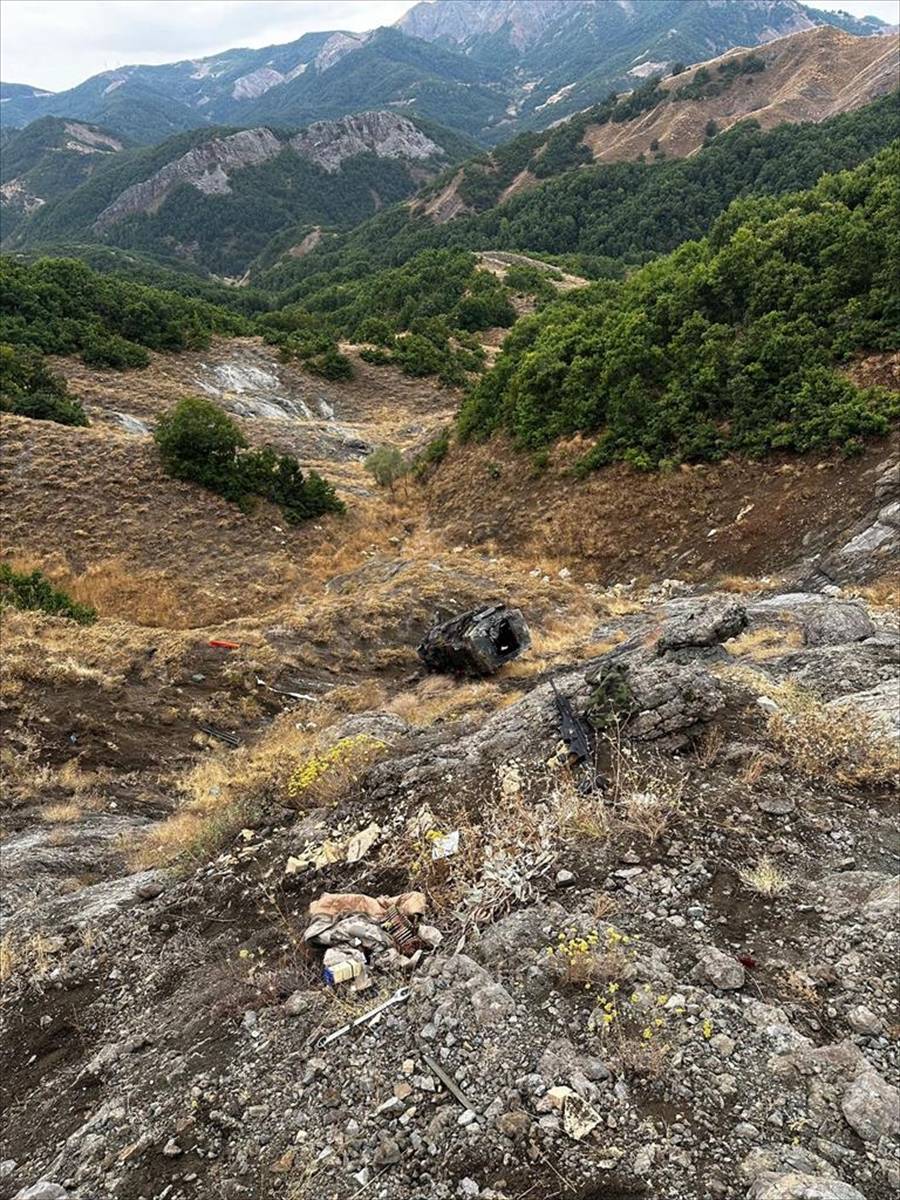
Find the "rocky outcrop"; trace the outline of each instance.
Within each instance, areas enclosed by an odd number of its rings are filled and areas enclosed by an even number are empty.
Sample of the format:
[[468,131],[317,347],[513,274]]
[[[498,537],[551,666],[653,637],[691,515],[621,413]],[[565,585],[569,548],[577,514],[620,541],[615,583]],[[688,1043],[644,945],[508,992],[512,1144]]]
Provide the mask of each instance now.
[[705,603],[691,604],[684,612],[678,613],[667,621],[657,642],[657,652],[663,655],[666,651],[693,647],[702,648],[711,647],[736,636],[744,630],[748,623],[747,612],[743,605],[734,601],[710,601]]
[[412,121],[396,114],[376,111],[332,121],[317,122],[284,143],[269,129],[264,127],[246,130],[224,137],[213,138],[167,164],[149,178],[127,188],[101,212],[94,222],[94,231],[99,232],[135,214],[157,212],[175,187],[186,184],[208,195],[223,195],[231,192],[230,177],[234,172],[269,161],[290,148],[300,157],[331,173],[339,171],[344,161],[362,153],[374,153],[377,157],[423,161],[442,156],[442,148],[422,133]]
[[226,194],[231,191],[228,172],[263,163],[281,153],[283,145],[269,129],[260,128],[242,131],[224,138],[214,138],[167,164],[147,180],[135,184],[125,190],[99,214],[94,223],[94,230],[99,232],[134,214],[157,212],[175,186],[187,184],[206,194]]
[[285,76],[279,71],[270,67],[262,67],[236,80],[232,89],[231,95],[234,100],[255,99],[262,95],[273,87],[285,82]]
[[80,122],[67,122],[64,129],[70,138],[65,144],[65,148],[82,154],[120,152],[123,148],[122,142],[98,128],[90,126]]
[[394,113],[375,111],[361,113],[334,121],[324,121],[315,123],[291,139],[290,145],[298,154],[329,172],[337,172],[345,160],[364,153],[373,153],[380,158],[401,158],[420,161],[439,156],[443,153],[441,147],[423,134],[411,120]]

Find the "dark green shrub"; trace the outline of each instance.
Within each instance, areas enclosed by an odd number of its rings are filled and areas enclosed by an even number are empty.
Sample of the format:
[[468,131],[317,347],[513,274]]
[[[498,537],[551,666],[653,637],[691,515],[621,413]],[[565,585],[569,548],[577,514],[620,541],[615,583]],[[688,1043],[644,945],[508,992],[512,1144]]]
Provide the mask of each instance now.
[[412,333],[405,337],[397,338],[394,351],[394,360],[405,374],[415,377],[420,377],[439,373],[444,366],[446,357],[434,342],[422,334]]
[[359,325],[356,335],[359,341],[373,343],[378,346],[388,347],[392,346],[394,339],[394,331],[388,322],[380,318],[370,316]]
[[268,447],[241,455],[238,460],[238,471],[246,496],[258,497],[278,506],[287,520],[294,524],[327,512],[345,512],[345,506],[338,498],[332,486],[312,471],[305,478],[295,458],[289,455],[280,455]]
[[451,318],[454,324],[464,331],[471,332],[497,327],[508,328],[515,322],[516,314],[503,289],[500,287],[464,297],[457,306]]
[[39,420],[49,420],[65,425],[88,426],[88,419],[79,401],[70,395],[63,380],[49,371],[41,354],[31,349],[4,344],[0,346],[0,410]]
[[7,605],[20,609],[45,611],[50,614],[70,619],[80,624],[92,624],[96,619],[97,613],[92,607],[75,602],[63,591],[54,587],[39,570],[28,573],[14,571],[8,563],[0,563],[0,608]]
[[305,478],[295,457],[280,455],[270,448],[248,451],[246,441],[235,423],[212,402],[198,397],[186,397],[160,419],[155,435],[165,470],[175,478],[196,482],[247,510],[255,499],[263,499],[279,506],[288,522],[296,523],[327,512],[344,512],[344,506],[331,485],[312,471]]
[[239,501],[247,491],[236,469],[238,451],[246,447],[247,443],[239,428],[216,404],[199,397],[186,397],[161,417],[154,435],[166,471],[175,478],[198,483],[232,501]]
[[353,367],[350,359],[338,351],[336,347],[331,347],[324,352],[306,360],[305,365],[308,370],[321,377],[334,381],[349,380],[353,375]]
[[438,464],[444,460],[450,449],[451,428],[447,427],[436,436],[416,458],[416,470]]
[[386,365],[392,362],[393,358],[392,354],[388,351],[379,347],[365,347],[359,353],[361,360],[370,364],[379,366]]
[[81,354],[82,360],[89,366],[105,367],[120,370],[146,367],[149,362],[149,356],[146,350],[132,342],[115,334],[106,334],[101,331],[96,331],[83,337]]

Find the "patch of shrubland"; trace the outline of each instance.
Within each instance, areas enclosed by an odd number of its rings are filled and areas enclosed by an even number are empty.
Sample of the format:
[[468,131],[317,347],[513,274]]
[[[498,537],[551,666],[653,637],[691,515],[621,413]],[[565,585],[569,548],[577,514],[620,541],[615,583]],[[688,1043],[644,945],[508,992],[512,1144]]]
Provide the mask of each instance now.
[[87,426],[89,422],[80,402],[70,394],[64,381],[48,369],[42,355],[36,350],[8,344],[0,344],[0,411],[39,420],[50,420],[63,425]]
[[344,506],[331,485],[314,471],[303,474],[296,459],[291,455],[279,454],[269,447],[250,449],[238,426],[214,402],[198,397],[185,397],[162,417],[154,435],[165,471],[175,478],[197,483],[249,511],[257,500],[267,501],[278,506],[286,520],[293,524],[330,512],[343,513]]
[[462,437],[484,437],[503,428],[522,448],[536,449],[562,436],[595,434],[595,444],[578,466],[579,474],[619,459],[645,470],[687,461],[716,461],[735,451],[756,457],[772,450],[806,451],[838,446],[848,453],[859,451],[866,436],[884,434],[900,412],[900,396],[881,388],[857,388],[834,369],[856,352],[892,350],[897,345],[891,238],[892,216],[900,199],[900,145],[851,171],[824,177],[812,190],[780,198],[737,200],[704,238],[644,267],[621,285],[604,282],[565,297],[516,325],[493,369],[471,389],[459,416]]

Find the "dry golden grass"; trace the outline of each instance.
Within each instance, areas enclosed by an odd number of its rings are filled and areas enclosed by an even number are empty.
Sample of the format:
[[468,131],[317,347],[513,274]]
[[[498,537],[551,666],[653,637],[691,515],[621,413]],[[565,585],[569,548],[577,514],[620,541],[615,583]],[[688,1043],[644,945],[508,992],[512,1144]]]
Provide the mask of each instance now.
[[594,608],[576,610],[564,616],[555,616],[531,626],[532,646],[528,652],[503,668],[503,676],[510,678],[530,678],[547,670],[552,666],[600,656],[620,643],[625,637],[625,633],[617,634],[603,642],[592,641],[590,637],[597,625],[597,614]]
[[768,718],[768,733],[776,748],[799,773],[812,779],[831,779],[847,786],[896,786],[900,775],[900,751],[895,741],[868,715],[850,703],[826,705],[801,689],[783,685],[775,698],[782,706]]
[[623,616],[630,615],[643,611],[644,605],[636,599],[623,595],[607,594],[601,602],[604,613],[611,616]]
[[429,726],[439,721],[452,721],[469,713],[494,711],[508,706],[520,698],[522,693],[518,691],[504,691],[494,682],[456,680],[448,676],[434,675],[426,678],[414,688],[395,697],[387,706],[387,710],[418,726]]
[[4,784],[19,803],[43,802],[48,796],[53,796],[52,803],[43,805],[39,814],[41,820],[49,822],[67,822],[75,820],[85,811],[95,811],[103,805],[102,788],[111,776],[106,770],[85,771],[76,757],[56,768],[38,761],[39,748],[36,744],[24,753],[4,753],[2,759]]
[[19,958],[15,944],[11,934],[7,933],[0,937],[0,985],[5,984],[18,966]]
[[[766,730],[769,741],[784,762],[805,778],[832,781],[848,787],[896,787],[900,776],[900,750],[896,742],[874,718],[849,702],[825,704],[810,692],[789,681],[780,683],[745,665],[736,664],[718,668],[721,677],[748,690],[757,696],[766,695],[780,707],[767,718]],[[769,762],[764,755],[758,765],[749,764],[747,770],[757,779]]]
[[383,685],[374,679],[360,679],[358,683],[342,685],[328,691],[327,701],[329,706],[342,713],[356,713],[377,710],[384,708],[387,694]]
[[6,985],[13,975],[23,975],[45,977],[55,963],[55,956],[66,944],[62,936],[51,936],[40,930],[28,936],[16,937],[9,932],[0,939],[0,984]]
[[79,804],[72,802],[48,805],[42,808],[39,815],[41,820],[48,823],[68,823],[76,821],[82,817],[83,809]]
[[602,892],[597,894],[592,909],[594,918],[598,920],[604,920],[613,915],[617,912],[619,905],[617,900],[607,893]]
[[176,783],[184,799],[177,811],[136,838],[132,844],[130,857],[136,868],[205,862],[212,857],[269,803],[287,805],[287,783],[298,763],[312,747],[313,735],[296,729],[296,713],[287,713],[277,718],[258,741],[233,751],[213,751]]
[[62,555],[55,553],[44,557],[18,555],[9,560],[15,570],[27,572],[39,570],[58,587],[62,588],[76,601],[93,607],[100,617],[114,617],[138,626],[170,628],[175,629],[198,623],[198,618],[215,603],[213,597],[208,595],[205,602],[196,588],[188,595],[183,585],[179,588],[165,573],[138,568],[121,557],[104,559],[91,565],[83,572],[76,572]]
[[900,613],[900,573],[886,575],[865,586],[857,588],[854,593],[875,608],[888,610],[893,613]]
[[803,645],[802,631],[795,627],[785,629],[763,626],[745,632],[725,643],[725,649],[734,657],[745,657],[755,661],[761,661],[782,655],[791,649],[797,648]]
[[696,743],[695,752],[698,763],[704,770],[713,766],[717,760],[725,742],[725,731],[717,725],[709,728]]
[[772,584],[770,579],[762,579],[736,574],[729,574],[719,578],[715,585],[717,590],[746,595],[756,594]]
[[651,751],[639,757],[623,740],[617,727],[608,736],[611,753],[612,777],[612,796],[619,820],[624,827],[642,835],[652,844],[659,840],[680,813],[687,778],[681,770],[661,755]]
[[759,782],[772,762],[771,756],[764,753],[755,753],[741,770],[739,777],[741,782],[746,786],[752,788]]
[[785,972],[781,978],[782,985],[790,997],[802,1003],[815,1007],[821,1007],[822,999],[809,976],[802,971],[795,968]]
[[783,894],[790,889],[793,879],[789,874],[781,870],[777,865],[768,855],[764,855],[758,862],[751,867],[741,869],[738,873],[740,880],[750,889],[763,896],[770,898]]
[[610,838],[614,825],[610,807],[599,790],[583,793],[579,789],[575,780],[568,771],[560,770],[552,786],[552,800],[555,822],[563,839],[572,839],[605,842]]

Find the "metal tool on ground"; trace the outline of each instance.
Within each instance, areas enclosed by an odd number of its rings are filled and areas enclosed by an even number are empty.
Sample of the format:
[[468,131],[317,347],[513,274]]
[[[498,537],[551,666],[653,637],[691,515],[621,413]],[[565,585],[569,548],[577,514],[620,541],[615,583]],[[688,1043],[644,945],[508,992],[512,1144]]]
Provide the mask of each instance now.
[[325,1046],[344,1035],[357,1026],[369,1023],[387,1009],[392,1006],[407,1000],[409,995],[409,987],[398,988],[388,999],[365,1014],[334,1031],[322,1039],[321,1045]]
[[468,1099],[453,1079],[430,1055],[422,1054],[423,1061],[428,1067],[441,1081],[453,1097],[466,1109],[477,1113],[480,1109]]
[[571,766],[578,765],[589,760],[591,756],[591,748],[590,735],[586,723],[576,715],[570,701],[560,693],[553,678],[550,682],[553,690],[559,721],[561,736],[569,752]]
[[201,731],[230,745],[236,747],[240,745],[240,740],[234,735],[210,725],[202,724],[198,724],[197,728]]

